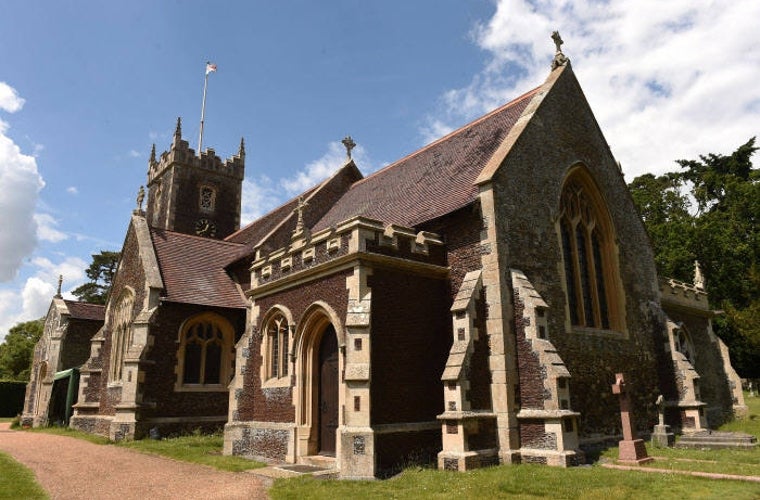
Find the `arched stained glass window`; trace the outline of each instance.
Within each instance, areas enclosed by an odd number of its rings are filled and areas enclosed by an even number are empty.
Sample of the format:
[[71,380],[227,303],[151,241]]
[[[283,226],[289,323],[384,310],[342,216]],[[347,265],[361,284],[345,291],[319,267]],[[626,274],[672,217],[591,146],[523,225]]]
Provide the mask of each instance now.
[[559,234],[563,261],[563,267],[570,321],[573,326],[601,329],[610,329],[619,326],[615,322],[615,302],[610,294],[616,287],[612,285],[618,282],[617,270],[613,262],[611,253],[614,243],[612,226],[604,204],[593,182],[585,169],[577,169],[567,178],[560,200]]
[[201,389],[205,387],[214,388],[222,387],[227,383],[231,372],[233,335],[230,327],[222,318],[212,314],[203,314],[188,321],[184,327],[180,336],[180,347],[178,357],[181,373],[179,388]]
[[289,327],[288,322],[284,315],[279,313],[270,318],[266,325],[267,345],[267,378],[280,378],[288,375],[288,370],[289,362],[288,358],[289,348]]

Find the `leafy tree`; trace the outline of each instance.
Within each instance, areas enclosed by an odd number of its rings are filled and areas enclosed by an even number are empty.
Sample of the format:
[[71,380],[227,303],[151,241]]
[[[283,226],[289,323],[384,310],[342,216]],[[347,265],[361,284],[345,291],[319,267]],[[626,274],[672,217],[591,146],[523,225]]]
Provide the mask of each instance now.
[[44,323],[44,318],[41,319],[18,323],[10,329],[3,342],[0,346],[0,379],[28,381],[30,377],[31,362],[35,346],[43,331]]
[[112,281],[116,271],[121,254],[120,252],[106,251],[102,251],[98,254],[92,254],[92,262],[86,271],[86,273],[90,281],[73,290],[72,294],[79,298],[80,301],[98,304],[105,304],[111,287]]
[[[715,320],[715,330],[731,348],[732,361],[738,372],[747,377],[760,377],[760,170],[753,167],[751,160],[757,148],[753,137],[730,155],[715,154],[701,155],[698,160],[678,160],[681,170],[656,177],[650,174],[637,177],[629,186],[651,238],[660,275],[690,282],[693,276],[693,261],[698,260],[702,266],[712,307],[724,309],[726,315]],[[697,204],[693,207],[690,198]]]

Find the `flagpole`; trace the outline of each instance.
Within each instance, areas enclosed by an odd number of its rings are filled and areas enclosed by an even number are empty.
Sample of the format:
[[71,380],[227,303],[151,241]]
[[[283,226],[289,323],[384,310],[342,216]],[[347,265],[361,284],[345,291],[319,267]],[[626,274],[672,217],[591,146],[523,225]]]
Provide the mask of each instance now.
[[200,124],[200,128],[198,146],[198,155],[200,158],[202,145],[204,127],[205,111],[206,98],[208,78],[209,72],[208,67],[211,62],[207,62],[207,65],[205,71],[204,86],[203,93],[202,108]]

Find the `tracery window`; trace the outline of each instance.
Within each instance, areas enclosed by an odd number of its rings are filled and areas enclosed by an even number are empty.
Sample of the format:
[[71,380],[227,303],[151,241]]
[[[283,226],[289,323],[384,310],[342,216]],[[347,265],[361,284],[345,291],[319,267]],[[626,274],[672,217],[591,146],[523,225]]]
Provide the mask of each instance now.
[[224,388],[228,382],[231,373],[233,333],[231,328],[224,318],[209,313],[198,316],[188,321],[183,327],[180,335],[178,359],[178,378],[177,389],[202,390],[207,389],[212,390]]
[[617,281],[617,270],[612,261],[611,249],[615,243],[611,224],[604,205],[589,176],[583,170],[579,169],[566,180],[560,200],[559,232],[570,321],[573,326],[601,329],[614,329],[619,326],[619,320],[611,293],[615,289]]
[[209,186],[200,186],[200,196],[199,207],[202,211],[209,212],[214,211],[215,205],[215,201],[216,193],[215,189]]
[[278,313],[271,318],[266,324],[267,360],[267,378],[280,378],[288,375],[289,359],[288,361],[289,347],[289,327],[288,322],[284,315]]
[[134,295],[131,290],[125,289],[112,311],[111,330],[111,354],[109,372],[109,382],[119,382],[123,380],[124,357],[132,341],[131,334],[131,322],[134,303]]

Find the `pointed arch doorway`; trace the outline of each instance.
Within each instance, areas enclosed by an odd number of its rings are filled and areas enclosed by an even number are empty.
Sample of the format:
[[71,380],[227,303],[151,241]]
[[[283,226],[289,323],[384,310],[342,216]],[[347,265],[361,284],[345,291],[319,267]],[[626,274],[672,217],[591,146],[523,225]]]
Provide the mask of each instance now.
[[318,365],[316,372],[318,376],[317,387],[317,417],[319,421],[317,426],[318,438],[318,455],[336,456],[336,434],[338,426],[339,402],[338,388],[339,384],[339,364],[337,336],[333,326],[329,325],[323,333],[319,344]]

